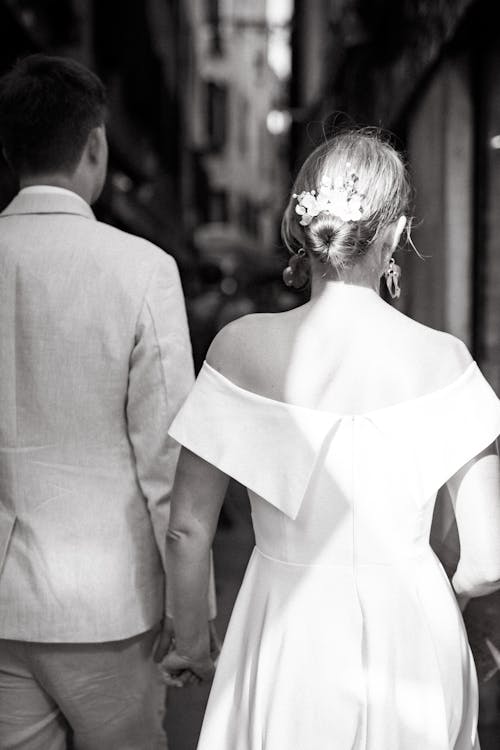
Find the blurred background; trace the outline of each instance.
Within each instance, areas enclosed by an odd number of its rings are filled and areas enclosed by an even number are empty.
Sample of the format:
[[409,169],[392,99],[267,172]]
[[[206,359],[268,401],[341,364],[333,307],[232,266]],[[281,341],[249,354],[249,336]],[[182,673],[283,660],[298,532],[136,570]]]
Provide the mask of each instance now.
[[[280,276],[288,258],[279,237],[279,222],[298,164],[324,137],[345,124],[377,125],[391,130],[408,159],[415,187],[415,244],[425,260],[410,252],[400,253],[404,288],[398,308],[424,323],[451,332],[465,341],[496,392],[500,393],[500,2],[494,0],[109,0],[0,0],[0,74],[20,56],[37,51],[70,56],[88,65],[102,77],[109,91],[110,170],[106,188],[96,208],[98,218],[147,238],[172,253],[180,266],[186,296],[196,364],[200,365],[210,341],[222,325],[247,312],[285,310],[299,304],[305,297],[284,287]],[[500,748],[500,594],[471,602],[466,611],[466,620],[482,684],[480,725],[483,750]],[[233,485],[216,541],[221,628],[223,632],[252,543],[247,504],[239,487]],[[168,725],[171,750],[194,749],[207,690],[199,689],[169,695]],[[0,162],[0,210],[18,189],[5,164]],[[436,515],[436,530],[453,542],[455,533],[446,514]]]

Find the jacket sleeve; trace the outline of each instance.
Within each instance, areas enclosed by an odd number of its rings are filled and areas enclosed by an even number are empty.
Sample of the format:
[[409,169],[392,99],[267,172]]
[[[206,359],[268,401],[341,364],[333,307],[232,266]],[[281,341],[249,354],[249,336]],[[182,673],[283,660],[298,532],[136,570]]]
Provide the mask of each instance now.
[[[127,407],[126,411],[129,435],[134,452],[138,479],[148,506],[157,545],[165,568],[165,553],[166,535],[169,523],[170,499],[179,452],[179,444],[168,435],[170,425],[193,385],[194,375],[191,347],[184,300],[177,266],[173,258],[164,254],[149,282],[137,322],[134,346],[130,362]],[[215,617],[215,597],[212,583],[209,606],[211,617]]]

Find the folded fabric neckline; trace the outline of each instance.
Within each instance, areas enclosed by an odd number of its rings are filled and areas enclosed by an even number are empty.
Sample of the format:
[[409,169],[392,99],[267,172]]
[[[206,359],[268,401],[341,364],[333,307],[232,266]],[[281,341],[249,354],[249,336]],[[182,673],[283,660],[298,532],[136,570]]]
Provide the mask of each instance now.
[[248,397],[297,410],[308,412],[330,414],[333,418],[342,419],[369,418],[392,410],[409,406],[444,395],[449,391],[453,390],[463,383],[467,381],[472,374],[478,372],[478,366],[474,359],[459,376],[446,385],[434,390],[409,399],[402,400],[389,405],[371,410],[360,412],[342,413],[324,409],[320,409],[294,404],[262,395],[238,385],[224,375],[212,366],[205,359],[204,366],[209,369],[215,376],[219,378],[235,390],[244,394]]

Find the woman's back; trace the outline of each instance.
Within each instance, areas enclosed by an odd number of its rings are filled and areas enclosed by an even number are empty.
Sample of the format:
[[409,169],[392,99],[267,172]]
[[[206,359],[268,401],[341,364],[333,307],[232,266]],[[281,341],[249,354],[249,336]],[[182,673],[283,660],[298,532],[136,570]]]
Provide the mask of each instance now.
[[[480,377],[464,345],[452,337],[419,325],[395,311],[369,289],[336,285],[324,297],[287,314],[250,316],[225,329],[212,348],[200,383],[219,391],[220,404],[211,408],[218,413],[220,434],[225,434],[225,422],[247,425],[240,438],[236,432],[225,449],[228,465],[240,464],[239,478],[250,490],[257,546],[266,553],[294,563],[352,562],[355,548],[359,559],[384,562],[410,557],[428,548],[433,502],[440,485],[462,466],[463,456],[470,457],[470,441],[477,440],[467,423],[468,407],[462,408],[461,401],[470,398],[469,390],[477,388],[478,399],[482,396]],[[446,448],[457,429],[466,429],[462,446],[451,446],[447,458],[436,451],[435,442]],[[192,407],[202,415],[208,396]]]
[[419,324],[388,305],[370,288],[340,283],[330,283],[308,303],[285,313],[250,315],[227,326],[215,340],[206,360],[230,380],[245,389],[275,400],[315,409],[343,414],[359,414],[422,396],[447,386],[463,373],[472,360],[464,344],[454,337]]

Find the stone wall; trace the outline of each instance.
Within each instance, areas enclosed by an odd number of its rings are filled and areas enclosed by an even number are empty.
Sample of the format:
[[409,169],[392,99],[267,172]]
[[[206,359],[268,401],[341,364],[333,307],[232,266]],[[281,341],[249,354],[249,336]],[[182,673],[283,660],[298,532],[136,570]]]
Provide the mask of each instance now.
[[[365,33],[358,33],[359,44],[346,49],[343,63],[334,85],[334,97],[350,112],[354,112],[358,118],[371,122],[380,122],[389,127],[393,126],[423,79],[439,58],[443,48],[452,38],[467,9],[473,4],[475,0],[364,0],[356,4],[359,27]],[[338,28],[340,39],[349,38],[340,21]],[[349,24],[352,29],[352,18],[348,16]]]

